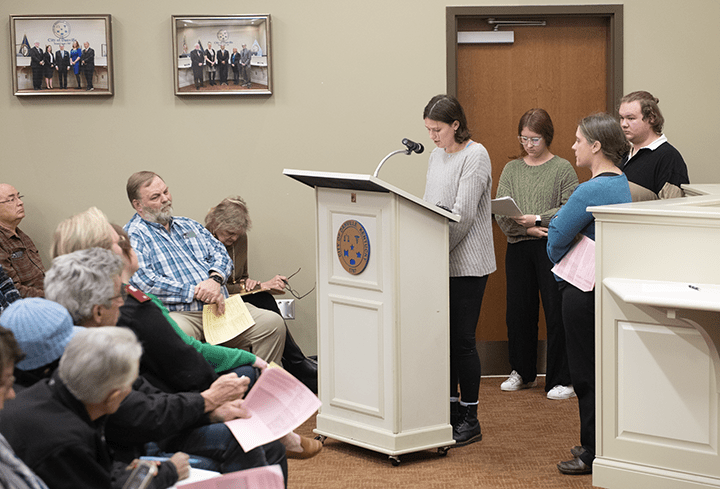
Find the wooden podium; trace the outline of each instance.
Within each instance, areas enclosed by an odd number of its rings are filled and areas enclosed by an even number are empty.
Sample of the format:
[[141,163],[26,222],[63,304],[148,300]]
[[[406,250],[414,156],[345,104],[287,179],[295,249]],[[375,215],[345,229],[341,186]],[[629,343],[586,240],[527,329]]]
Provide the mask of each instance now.
[[369,175],[317,172],[285,169],[284,174],[316,189],[316,234],[319,397],[323,404],[317,417],[317,434],[387,454],[394,465],[399,464],[401,454],[436,448],[442,456],[454,442],[449,417],[449,302],[448,295],[449,257],[448,220],[457,221],[459,217]]

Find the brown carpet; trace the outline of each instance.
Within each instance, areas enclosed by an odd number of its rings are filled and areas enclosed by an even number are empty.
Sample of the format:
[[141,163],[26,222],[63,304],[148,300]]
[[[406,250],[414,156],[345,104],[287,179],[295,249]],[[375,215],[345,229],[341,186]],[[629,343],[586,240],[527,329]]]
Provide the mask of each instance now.
[[[518,392],[502,392],[499,387],[504,378],[482,378],[480,390],[479,417],[483,431],[483,440],[467,446],[449,450],[447,456],[441,458],[435,450],[402,455],[399,467],[393,467],[386,455],[327,438],[322,452],[311,460],[289,460],[289,489],[354,488],[529,488],[592,488],[592,476],[568,476],[560,474],[556,467],[557,461],[571,459],[569,449],[579,443],[579,418],[576,398],[558,401],[547,400],[544,391],[544,377],[538,378],[538,387]],[[314,437],[315,417],[313,416],[296,431],[302,435]]]

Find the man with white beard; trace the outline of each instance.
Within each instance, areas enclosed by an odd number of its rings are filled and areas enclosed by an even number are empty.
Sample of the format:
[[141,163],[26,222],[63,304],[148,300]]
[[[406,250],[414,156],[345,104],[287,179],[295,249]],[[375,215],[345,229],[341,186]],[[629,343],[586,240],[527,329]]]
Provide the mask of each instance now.
[[[203,329],[203,305],[216,303],[218,312],[222,315],[225,309],[225,300],[228,295],[225,283],[232,270],[233,264],[225,248],[206,228],[196,221],[183,217],[174,217],[172,211],[172,196],[163,179],[153,172],[143,171],[134,174],[128,179],[127,188],[128,197],[136,213],[124,228],[138,257],[139,269],[130,280],[131,284],[144,292],[153,294],[159,298],[170,311],[171,317],[183,331],[201,341],[205,340]],[[286,329],[282,318],[273,312],[257,308],[251,304],[246,304],[256,324],[222,345],[247,350],[269,362],[281,363],[286,334]]]

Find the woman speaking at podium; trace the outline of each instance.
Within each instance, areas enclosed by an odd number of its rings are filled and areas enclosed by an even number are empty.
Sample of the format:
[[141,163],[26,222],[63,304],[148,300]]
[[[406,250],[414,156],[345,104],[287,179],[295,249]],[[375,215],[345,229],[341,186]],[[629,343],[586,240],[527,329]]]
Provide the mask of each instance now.
[[459,447],[482,439],[481,428],[477,418],[478,398],[481,367],[476,347],[475,332],[488,275],[496,270],[491,224],[491,165],[488,153],[483,145],[472,140],[463,109],[458,100],[451,95],[438,95],[433,97],[424,109],[423,118],[430,137],[436,145],[429,158],[424,199],[460,216],[460,220],[449,224],[449,242],[450,349],[450,401],[453,437]]

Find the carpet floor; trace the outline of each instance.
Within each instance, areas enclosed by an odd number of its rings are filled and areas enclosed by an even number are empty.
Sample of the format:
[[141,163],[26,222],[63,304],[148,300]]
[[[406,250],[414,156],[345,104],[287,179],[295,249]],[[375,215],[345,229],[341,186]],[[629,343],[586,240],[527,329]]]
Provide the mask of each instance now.
[[[480,389],[478,417],[483,431],[482,441],[463,447],[450,449],[445,457],[441,457],[435,449],[402,455],[400,466],[392,466],[386,455],[328,438],[321,453],[311,460],[289,460],[289,489],[356,488],[370,489],[391,488],[494,488],[531,489],[592,488],[592,476],[568,476],[560,474],[556,467],[558,461],[571,459],[569,449],[579,443],[579,420],[577,399],[561,400],[547,400],[544,389],[544,377],[539,377],[537,388],[514,392],[502,392],[499,387],[504,378],[482,378]],[[306,436],[314,436],[315,415],[295,431]]]

